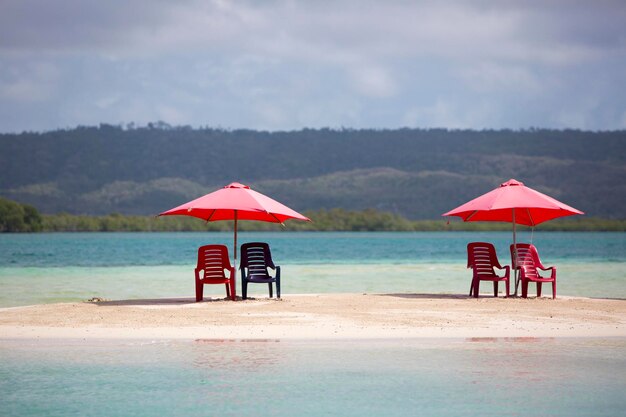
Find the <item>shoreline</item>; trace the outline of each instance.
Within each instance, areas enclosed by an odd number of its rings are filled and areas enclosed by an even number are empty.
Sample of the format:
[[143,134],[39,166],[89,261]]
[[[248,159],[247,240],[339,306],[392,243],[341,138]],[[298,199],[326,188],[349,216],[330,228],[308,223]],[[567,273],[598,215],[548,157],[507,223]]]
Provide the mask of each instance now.
[[316,339],[346,340],[351,339],[461,338],[626,337],[626,300],[559,296],[555,301],[549,298],[494,298],[486,294],[477,299],[457,294],[423,294],[407,293],[343,294],[286,294],[280,300],[263,297],[234,302],[220,298],[206,299],[198,304],[192,298],[166,298],[64,303],[0,308],[0,339],[205,339],[209,340]]

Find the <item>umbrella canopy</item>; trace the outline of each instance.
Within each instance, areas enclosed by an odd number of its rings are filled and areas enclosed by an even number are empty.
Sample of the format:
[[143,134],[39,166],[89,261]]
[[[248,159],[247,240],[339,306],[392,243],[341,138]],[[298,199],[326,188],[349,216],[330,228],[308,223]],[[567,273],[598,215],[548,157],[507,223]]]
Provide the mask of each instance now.
[[183,215],[195,217],[208,221],[234,220],[234,256],[236,265],[237,253],[237,220],[251,220],[278,223],[282,224],[285,220],[292,219],[311,221],[308,218],[280,203],[258,192],[252,190],[249,186],[234,182],[220,189],[174,208],[159,214],[159,216],[176,215]]
[[253,190],[249,186],[234,182],[213,192],[159,214],[159,216],[172,215],[185,215],[199,218],[208,221],[233,220],[250,220],[281,223],[289,219],[296,219],[310,222],[308,218],[280,203],[264,195]]
[[535,226],[551,219],[584,213],[555,199],[528,187],[515,179],[511,179],[493,190],[466,203],[442,215],[445,216],[457,216],[467,222],[472,221],[498,221],[531,226]]
[[[521,182],[514,179],[510,179],[499,187],[468,202],[442,215],[443,216],[456,216],[462,218],[464,222],[481,221],[489,221],[508,222],[513,224],[513,244],[516,245],[516,224],[535,226],[546,221],[561,217],[575,215],[584,213],[555,199],[526,186]],[[517,295],[518,279],[516,269],[515,274],[516,283],[515,290]]]

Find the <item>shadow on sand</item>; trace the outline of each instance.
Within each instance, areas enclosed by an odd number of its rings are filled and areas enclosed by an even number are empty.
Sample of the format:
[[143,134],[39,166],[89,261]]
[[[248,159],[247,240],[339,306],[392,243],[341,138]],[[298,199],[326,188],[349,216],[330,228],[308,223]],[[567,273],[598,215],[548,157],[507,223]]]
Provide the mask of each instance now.
[[96,305],[104,307],[109,306],[170,306],[193,305],[205,303],[226,302],[226,301],[231,302],[231,299],[221,298],[206,298],[200,302],[196,302],[194,298],[162,298],[158,299],[140,299],[118,300],[89,300],[85,302],[96,304]]
[[[168,306],[199,305],[206,303],[212,303],[233,302],[228,298],[206,298],[200,302],[196,302],[194,298],[170,298],[148,299],[110,300],[96,298],[84,301],[103,307],[112,306]],[[446,294],[424,293],[382,293],[378,294],[368,294],[379,297],[391,297],[409,299],[469,300],[474,298],[464,294]],[[257,299],[250,296],[247,301],[254,302],[258,300],[265,301],[274,299],[263,298]],[[596,298],[598,299],[623,301],[626,299],[620,298]],[[478,299],[494,298],[491,294],[482,296]],[[523,299],[519,296],[509,296],[510,299]],[[236,302],[246,302],[238,296]],[[537,299],[532,296],[527,299]],[[498,298],[505,299],[505,297],[499,296]],[[542,299],[549,299],[542,296]]]
[[466,299],[473,298],[466,295],[458,294],[429,294],[419,293],[421,294],[415,293],[391,293],[387,294],[378,294],[376,295],[387,297],[391,297],[413,299]]

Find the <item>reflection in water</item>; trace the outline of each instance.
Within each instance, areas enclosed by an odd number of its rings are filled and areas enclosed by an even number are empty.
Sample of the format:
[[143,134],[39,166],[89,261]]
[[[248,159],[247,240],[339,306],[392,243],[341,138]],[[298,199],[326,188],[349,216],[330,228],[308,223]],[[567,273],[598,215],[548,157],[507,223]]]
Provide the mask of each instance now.
[[466,341],[471,342],[492,342],[507,341],[519,343],[528,343],[537,342],[553,339],[551,338],[524,337],[474,337],[470,338],[467,338]]
[[237,371],[244,369],[248,371],[253,371],[269,367],[278,363],[280,359],[283,355],[277,349],[280,339],[196,339],[192,345],[193,357],[193,365],[198,368],[205,369],[213,369]]
[[466,340],[472,344],[474,355],[472,355],[473,365],[475,369],[471,372],[474,376],[472,384],[495,388],[515,387],[517,385],[532,386],[535,390],[548,392],[556,379],[566,381],[572,376],[571,370],[565,365],[560,367],[558,362],[563,362],[562,350],[563,346],[562,342],[553,338],[515,337],[513,338],[470,338]]

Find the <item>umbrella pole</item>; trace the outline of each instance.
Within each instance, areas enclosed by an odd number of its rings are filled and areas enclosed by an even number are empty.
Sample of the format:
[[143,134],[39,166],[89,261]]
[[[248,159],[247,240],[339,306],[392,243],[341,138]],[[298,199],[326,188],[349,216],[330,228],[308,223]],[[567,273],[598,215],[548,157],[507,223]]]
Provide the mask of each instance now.
[[513,295],[517,296],[519,280],[518,282],[518,276],[517,259],[516,236],[515,208],[512,210],[513,230],[513,249],[514,247],[513,254],[513,264],[512,266],[514,270],[515,284],[515,294]]
[[237,268],[237,225],[238,221],[237,216],[237,210],[235,210],[234,213],[234,258],[234,262],[235,272]]
[[[234,210],[234,257],[233,274],[232,279],[236,284],[237,266],[237,210]],[[236,300],[236,286],[235,288],[233,298],[234,296]]]

